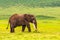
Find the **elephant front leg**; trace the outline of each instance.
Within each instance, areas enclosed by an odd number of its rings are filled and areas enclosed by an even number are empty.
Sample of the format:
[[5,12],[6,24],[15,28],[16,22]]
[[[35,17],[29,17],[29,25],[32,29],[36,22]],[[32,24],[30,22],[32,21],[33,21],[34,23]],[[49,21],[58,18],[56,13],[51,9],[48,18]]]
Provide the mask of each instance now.
[[31,32],[30,24],[27,24],[28,31]]
[[26,25],[22,25],[22,32],[24,32]]

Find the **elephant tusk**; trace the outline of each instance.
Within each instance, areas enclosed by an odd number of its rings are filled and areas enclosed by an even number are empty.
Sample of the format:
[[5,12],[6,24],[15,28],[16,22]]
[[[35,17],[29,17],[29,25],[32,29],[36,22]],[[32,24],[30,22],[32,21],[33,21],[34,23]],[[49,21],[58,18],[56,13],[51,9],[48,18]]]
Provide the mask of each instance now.
[[37,30],[34,24],[33,25],[36,32]]

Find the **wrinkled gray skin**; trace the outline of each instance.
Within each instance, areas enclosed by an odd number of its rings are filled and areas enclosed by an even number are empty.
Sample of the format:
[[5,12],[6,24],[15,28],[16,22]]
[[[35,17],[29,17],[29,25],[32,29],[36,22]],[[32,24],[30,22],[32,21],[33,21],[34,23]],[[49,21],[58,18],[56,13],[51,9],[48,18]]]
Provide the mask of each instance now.
[[[29,32],[31,32],[30,23],[33,23],[34,25],[35,31],[37,31],[37,22],[35,16],[30,14],[16,14],[12,15],[9,19],[10,27],[10,32],[13,33],[14,32],[14,28],[18,26],[22,26],[22,32],[24,32],[26,25],[27,27]],[[8,27],[7,26],[7,28],[8,28]]]

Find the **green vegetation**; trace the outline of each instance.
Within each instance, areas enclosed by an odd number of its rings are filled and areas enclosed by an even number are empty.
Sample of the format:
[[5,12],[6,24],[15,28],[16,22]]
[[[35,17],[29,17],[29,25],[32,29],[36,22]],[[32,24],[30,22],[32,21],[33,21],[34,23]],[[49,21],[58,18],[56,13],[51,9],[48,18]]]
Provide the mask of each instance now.
[[17,5],[21,6],[22,5],[30,7],[47,7],[45,6],[49,7],[53,7],[57,6],[55,7],[60,6],[60,0],[0,0],[0,6],[5,7],[7,7]]
[[[17,6],[13,6],[5,9],[0,10],[0,19],[5,19],[9,18],[12,14],[19,13],[17,14],[22,14],[26,13],[35,15],[38,19],[47,19],[47,18],[56,20],[60,20],[60,10],[59,12],[60,8],[60,7],[56,7],[52,8],[48,7],[49,8],[32,8],[21,6],[23,7]],[[40,15],[40,16],[39,17],[39,15]]]
[[[60,40],[60,0],[0,0],[0,40]],[[6,29],[7,25],[8,25],[8,21],[9,17],[13,14],[15,14],[15,13],[19,14],[23,14],[27,13],[28,14],[32,14],[36,16],[37,20],[38,28],[38,32],[35,32],[32,24],[31,25],[32,32],[29,33],[27,29],[27,27],[25,31],[26,32],[21,32],[21,27],[19,27],[15,28],[15,33],[10,33],[10,25],[8,29]]]
[[[59,17],[60,17],[60,11],[59,10],[60,10],[60,7],[59,6],[60,6],[60,0],[53,0],[53,1],[52,0],[49,0],[49,1],[48,0],[27,0],[27,1],[26,0],[0,0],[0,19],[8,19],[12,14],[19,13],[19,14],[29,13],[29,14],[32,14],[35,15],[37,17],[37,19],[53,19],[56,20],[57,19],[59,20],[60,18]],[[53,16],[54,18],[52,18]],[[42,17],[45,16],[45,17]],[[43,15],[41,16],[41,15]],[[40,16],[39,15],[40,15]],[[38,16],[39,16],[39,17]]]

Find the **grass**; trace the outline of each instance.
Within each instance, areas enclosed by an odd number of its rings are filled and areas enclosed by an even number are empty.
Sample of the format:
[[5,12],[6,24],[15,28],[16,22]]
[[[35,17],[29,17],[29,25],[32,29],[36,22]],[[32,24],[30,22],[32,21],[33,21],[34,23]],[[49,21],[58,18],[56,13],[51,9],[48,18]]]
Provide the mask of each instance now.
[[58,20],[37,20],[38,24],[37,22],[38,26],[38,32],[34,32],[34,29],[32,24],[31,23],[31,28],[32,32],[29,33],[27,29],[27,27],[25,31],[26,32],[21,32],[21,27],[19,27],[15,28],[15,33],[10,33],[10,26],[6,31],[7,23],[8,25],[8,20],[0,20],[0,40],[60,40],[60,21]]
[[50,18],[54,19],[52,18],[60,19],[60,10],[59,12],[60,8],[60,7],[56,7],[52,8],[51,7],[45,8],[31,8],[23,6],[22,7],[20,6],[13,6],[5,9],[1,9],[0,12],[0,19],[8,19],[10,16],[11,15],[16,13],[21,14],[26,14],[24,13],[32,14],[40,18],[41,19],[42,18],[43,19]]
[[[60,40],[60,10],[59,12],[60,8],[60,7],[56,7],[52,8],[51,7],[45,8],[31,8],[23,6],[22,7],[20,6],[14,6],[7,8],[3,9],[3,7],[0,11],[0,20],[1,18],[0,23],[0,40]],[[23,14],[26,13],[35,15],[37,18],[38,19],[40,20],[37,20],[38,24],[37,22],[38,26],[38,32],[35,32],[32,24],[31,23],[31,28],[32,32],[29,33],[27,29],[27,27],[25,31],[26,32],[21,32],[21,27],[19,27],[15,28],[15,33],[10,33],[10,26],[9,29],[6,30],[7,24],[8,24],[8,20],[7,20],[10,16],[10,15],[14,14],[15,13],[21,14],[19,13]],[[5,21],[5,19],[6,19],[6,20]],[[52,19],[53,19],[53,20],[52,21]]]
[[[0,8],[0,40],[60,40],[60,10],[59,12],[60,8],[60,7],[56,7],[52,8],[50,7],[42,8],[38,8],[40,7],[34,8],[21,5],[23,6],[16,5],[18,6],[13,6],[6,8]],[[19,27],[15,28],[15,33],[10,33],[10,26],[7,30],[6,28],[8,23],[8,20],[7,20],[10,16],[11,15],[16,13],[21,14],[22,14],[26,13],[35,15],[36,16],[38,20],[37,19],[38,24],[37,22],[38,26],[38,32],[35,32],[32,24],[31,23],[31,28],[32,32],[29,33],[27,29],[26,27],[25,32],[21,32],[21,27]],[[6,19],[6,20],[5,21],[5,19]]]
[[[0,40],[60,40],[60,10],[59,12],[60,8],[59,5],[60,7],[60,1],[58,0],[52,0],[54,1],[50,0],[49,1],[47,0],[27,0],[29,1],[23,0],[5,0],[7,1],[3,0],[0,0]],[[21,30],[21,26],[16,28],[15,29],[15,33],[10,33],[10,26],[7,30],[6,28],[8,24],[8,20],[7,20],[10,16],[11,15],[16,13],[21,14],[25,14],[26,13],[35,15],[37,19],[37,22],[38,26],[37,24],[38,30],[38,32],[35,32],[32,24],[31,23],[31,28],[32,32],[28,32],[27,27],[24,32],[21,32],[22,28]]]
[[12,6],[16,5],[20,5],[21,6],[22,5],[30,7],[60,7],[60,0],[52,0],[54,1],[50,0],[49,1],[47,0],[26,0],[28,1],[24,0],[7,0],[3,1],[5,0],[0,0],[0,7],[6,8]]

